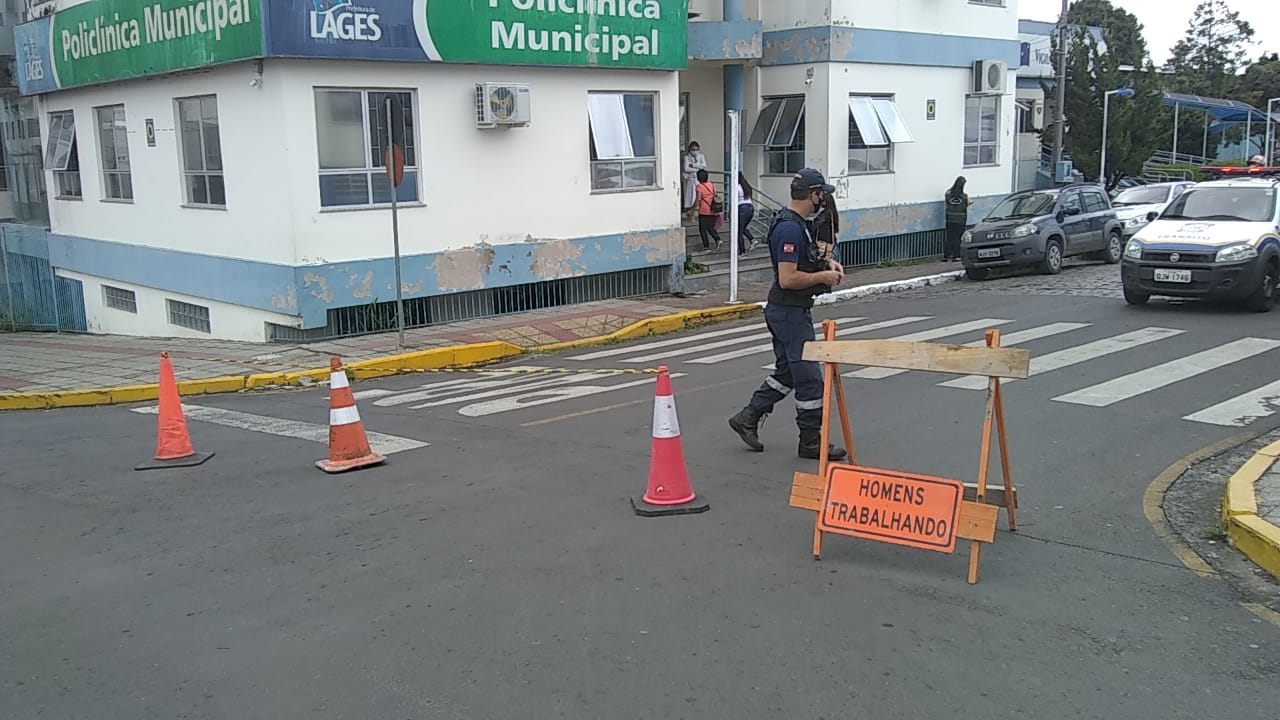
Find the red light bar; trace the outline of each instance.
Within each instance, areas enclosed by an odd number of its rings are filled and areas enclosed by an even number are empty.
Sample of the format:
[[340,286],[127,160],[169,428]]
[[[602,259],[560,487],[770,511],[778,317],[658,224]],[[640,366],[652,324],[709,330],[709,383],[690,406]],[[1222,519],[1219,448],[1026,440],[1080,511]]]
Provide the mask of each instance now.
[[1201,168],[1201,172],[1212,175],[1260,176],[1265,176],[1280,175],[1280,167],[1266,166],[1229,167],[1205,166]]

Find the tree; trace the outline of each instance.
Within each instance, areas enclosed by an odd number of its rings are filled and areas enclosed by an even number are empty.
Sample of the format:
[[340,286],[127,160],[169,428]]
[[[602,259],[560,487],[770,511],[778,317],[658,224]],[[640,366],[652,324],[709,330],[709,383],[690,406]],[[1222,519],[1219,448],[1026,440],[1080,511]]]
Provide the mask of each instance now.
[[1144,67],[1132,70],[1120,70],[1122,63],[1118,54],[1102,52],[1097,42],[1087,35],[1077,35],[1069,47],[1065,110],[1068,121],[1063,142],[1076,167],[1088,178],[1098,178],[1101,158],[1104,92],[1125,87],[1131,87],[1136,93],[1130,98],[1110,97],[1107,139],[1107,187],[1112,187],[1123,175],[1139,175],[1144,163],[1157,148],[1162,102],[1159,85],[1149,61]]
[[1174,73],[1173,86],[1180,91],[1215,98],[1228,98],[1235,88],[1236,75],[1245,64],[1255,31],[1250,24],[1229,8],[1224,0],[1203,0],[1195,9],[1184,37],[1173,47],[1167,68]]
[[1148,51],[1143,32],[1143,27],[1135,15],[1115,6],[1108,0],[1077,0],[1068,11],[1067,19],[1069,24],[1087,27],[1097,27],[1103,30],[1108,52],[1116,56],[1120,64],[1142,67],[1148,58]]
[[1265,54],[1255,62],[1251,64],[1239,78],[1235,98],[1265,111],[1268,100],[1280,97],[1280,54],[1272,53],[1268,55]]

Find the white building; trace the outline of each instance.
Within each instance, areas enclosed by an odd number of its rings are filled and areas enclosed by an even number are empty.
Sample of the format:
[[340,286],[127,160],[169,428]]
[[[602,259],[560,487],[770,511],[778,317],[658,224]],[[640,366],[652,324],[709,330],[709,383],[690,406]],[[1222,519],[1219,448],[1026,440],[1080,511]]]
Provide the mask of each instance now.
[[48,262],[82,296],[84,328],[98,332],[255,340],[341,335],[388,327],[395,294],[389,183],[383,165],[388,97],[405,109],[391,123],[406,166],[397,196],[403,291],[411,326],[681,287],[686,250],[679,205],[681,152],[687,138],[700,141],[713,168],[722,169],[725,108],[745,110],[745,172],[764,193],[785,203],[789,173],[808,164],[829,175],[846,210],[841,235],[854,259],[902,259],[939,251],[943,192],[962,173],[978,214],[1010,190],[1013,170],[1014,79],[1019,53],[1015,0],[901,0],[897,2],[724,0],[492,0],[486,3],[428,4],[423,0],[150,0],[61,0],[57,12],[16,28],[16,66],[21,95],[36,98],[49,206]]

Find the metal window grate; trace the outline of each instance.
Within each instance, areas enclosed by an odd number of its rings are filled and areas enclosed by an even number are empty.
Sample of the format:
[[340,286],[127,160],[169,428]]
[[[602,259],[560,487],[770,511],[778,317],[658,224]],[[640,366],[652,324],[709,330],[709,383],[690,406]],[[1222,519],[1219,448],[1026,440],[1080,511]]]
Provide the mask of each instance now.
[[[405,328],[413,328],[611,299],[661,294],[670,291],[670,266],[646,268],[420,298],[404,299]],[[268,337],[274,342],[305,342],[391,331],[396,328],[396,302],[376,299],[367,305],[329,309],[326,327],[301,330],[267,322]]]
[[863,267],[888,263],[904,262],[925,259],[941,255],[945,238],[945,230],[938,229],[927,231],[869,238],[862,238],[839,243],[836,248],[838,259],[845,267]]
[[171,299],[166,299],[170,324],[205,333],[211,333],[209,308]]
[[136,314],[137,310],[136,295],[133,291],[112,286],[102,285],[104,304],[109,308]]

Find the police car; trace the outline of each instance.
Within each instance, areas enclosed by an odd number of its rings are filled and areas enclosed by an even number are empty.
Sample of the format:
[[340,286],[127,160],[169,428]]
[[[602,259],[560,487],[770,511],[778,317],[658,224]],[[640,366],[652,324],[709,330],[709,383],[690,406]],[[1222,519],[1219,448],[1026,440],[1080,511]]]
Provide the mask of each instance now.
[[1158,217],[1135,234],[1126,244],[1121,265],[1125,301],[1136,306],[1146,303],[1152,295],[1176,297],[1225,299],[1242,302],[1250,311],[1267,312],[1275,305],[1280,268],[1280,167],[1254,167],[1242,168],[1204,168],[1216,178],[1195,185],[1176,198]]

